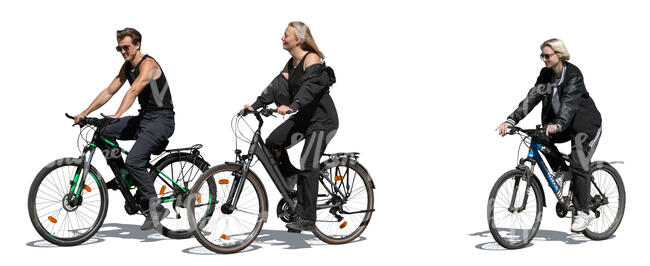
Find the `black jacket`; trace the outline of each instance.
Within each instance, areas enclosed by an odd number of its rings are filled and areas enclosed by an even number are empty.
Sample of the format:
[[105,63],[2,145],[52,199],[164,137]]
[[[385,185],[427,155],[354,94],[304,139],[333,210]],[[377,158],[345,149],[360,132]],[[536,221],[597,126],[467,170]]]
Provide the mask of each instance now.
[[[521,101],[517,109],[508,117],[507,121],[514,125],[522,119],[542,100],[542,113],[541,115],[543,124],[557,124],[561,133],[567,130],[572,133],[584,132],[593,137],[601,126],[601,116],[592,99],[586,89],[581,71],[574,65],[565,61],[563,63],[564,69],[559,81],[559,85],[554,82],[554,73],[552,69],[546,67],[541,70],[534,87],[528,92],[527,97]],[[559,111],[557,115],[554,111],[551,103],[553,94],[556,87],[557,87],[560,103]]]
[[332,69],[324,64],[315,64],[307,67],[299,83],[299,88],[289,89],[288,80],[281,74],[277,75],[273,80],[251,106],[256,109],[274,102],[276,106],[286,105],[290,107],[293,111],[298,113],[290,118],[295,120],[299,123],[304,123],[308,124],[308,134],[314,130],[323,130],[330,131],[338,128],[338,115],[333,101],[329,94],[329,89],[336,81],[334,73]]

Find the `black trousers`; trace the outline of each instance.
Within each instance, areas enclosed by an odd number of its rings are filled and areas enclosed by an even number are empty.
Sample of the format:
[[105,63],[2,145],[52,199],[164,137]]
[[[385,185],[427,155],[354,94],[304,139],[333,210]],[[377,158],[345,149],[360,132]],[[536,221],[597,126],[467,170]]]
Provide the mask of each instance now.
[[[266,145],[270,149],[272,153],[279,153],[278,162],[278,166],[285,177],[295,174],[298,174],[297,191],[297,206],[296,211],[299,217],[305,219],[316,220],[316,205],[318,190],[318,178],[320,174],[320,158],[324,152],[328,143],[335,134],[336,130],[321,130],[307,131],[309,123],[288,119],[276,128],[269,136],[266,141]],[[296,169],[291,163],[287,154],[287,149],[303,140],[305,141],[300,160],[301,166],[300,170]]]
[[[582,211],[588,213],[591,205],[591,198],[590,194],[591,182],[591,175],[588,171],[592,156],[598,144],[602,130],[599,128],[597,132],[583,133],[563,132],[555,135],[551,135],[548,145],[551,150],[551,155],[544,154],[553,171],[562,170],[570,170],[572,175],[570,190],[573,194],[573,204],[576,210]],[[553,144],[566,142],[571,141],[570,167],[566,165],[565,161],[561,159],[559,149]]]
[[133,146],[127,156],[125,162],[122,162],[121,156],[107,156],[106,160],[117,160],[118,165],[123,165],[133,178],[139,194],[141,198],[138,200],[150,200],[157,197],[153,184],[153,180],[146,168],[148,162],[153,151],[165,144],[168,138],[173,134],[175,126],[173,111],[162,110],[158,111],[141,112],[138,116],[128,116],[119,118],[117,122],[106,126],[100,130],[99,134],[109,140],[115,143],[115,139],[122,140],[136,140]]

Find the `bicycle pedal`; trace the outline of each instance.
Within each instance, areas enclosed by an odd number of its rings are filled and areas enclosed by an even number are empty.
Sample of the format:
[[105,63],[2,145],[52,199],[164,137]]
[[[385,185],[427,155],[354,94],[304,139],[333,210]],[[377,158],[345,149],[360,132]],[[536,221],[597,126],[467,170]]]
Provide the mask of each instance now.
[[117,190],[119,189],[119,185],[115,179],[113,179],[111,180],[106,183],[106,187],[109,189],[113,190]]

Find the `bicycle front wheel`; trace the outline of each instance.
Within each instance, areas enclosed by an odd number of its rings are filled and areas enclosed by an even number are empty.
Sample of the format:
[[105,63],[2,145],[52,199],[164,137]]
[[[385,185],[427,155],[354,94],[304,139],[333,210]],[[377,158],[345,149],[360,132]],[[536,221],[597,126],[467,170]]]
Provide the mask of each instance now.
[[598,218],[582,233],[587,237],[593,240],[603,240],[609,238],[617,229],[621,223],[624,212],[626,200],[625,190],[622,179],[618,172],[610,164],[594,163],[589,171],[593,178],[590,191],[591,197],[594,204],[596,204],[599,213]]
[[[527,180],[523,171],[517,170],[512,170],[502,175],[497,181],[490,192],[488,203],[488,223],[490,231],[495,240],[503,247],[509,249],[516,249],[524,247],[532,240],[539,228],[541,222],[543,205],[542,192],[537,182],[531,180]],[[528,181],[533,193],[526,190]],[[527,195],[526,204],[524,209],[524,200],[526,194]]]
[[360,164],[355,161],[336,160],[326,164],[322,169],[321,175],[319,178],[319,187],[317,200],[316,229],[313,231],[314,235],[324,242],[331,244],[342,244],[347,243],[357,238],[366,229],[374,211],[374,195],[373,191],[374,187],[370,176]]
[[[201,175],[191,190],[188,203],[188,213],[189,223],[192,228],[192,232],[197,240],[206,248],[216,253],[234,253],[240,251],[250,245],[260,233],[268,211],[268,206],[265,191],[259,178],[250,170],[246,178],[242,178],[241,165],[220,165],[211,168]],[[243,182],[237,205],[232,209],[227,201],[231,190],[235,190],[239,182]],[[210,192],[209,185],[210,178],[217,182],[217,188],[215,192]]]
[[[103,179],[97,170],[92,165],[84,184],[75,184],[80,181],[80,176],[83,170],[83,161],[77,158],[61,158],[47,165],[37,174],[30,188],[28,198],[28,210],[31,222],[35,229],[46,241],[59,246],[72,246],[81,244],[93,236],[100,228],[107,214],[108,202],[108,193]],[[79,185],[83,188],[80,194],[75,193]]]

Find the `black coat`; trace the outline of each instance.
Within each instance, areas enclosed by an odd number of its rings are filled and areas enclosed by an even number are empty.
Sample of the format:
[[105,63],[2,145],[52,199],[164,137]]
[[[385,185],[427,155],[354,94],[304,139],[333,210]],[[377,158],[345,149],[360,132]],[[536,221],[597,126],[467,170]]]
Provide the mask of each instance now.
[[293,111],[298,113],[290,118],[299,123],[308,125],[307,133],[316,130],[321,130],[330,131],[338,128],[339,122],[336,108],[332,99],[329,93],[330,86],[334,84],[336,80],[333,70],[324,64],[315,64],[306,68],[305,72],[299,82],[300,86],[290,91],[288,81],[281,73],[273,80],[251,106],[256,109],[274,102],[276,106],[286,105],[290,107]]
[[[565,61],[563,63],[564,69],[558,86],[554,81],[554,73],[552,69],[546,67],[541,70],[536,82],[535,87],[531,88],[526,98],[521,101],[517,109],[508,117],[507,121],[514,125],[522,119],[542,100],[542,112],[541,116],[543,124],[557,124],[561,133],[567,131],[574,134],[581,132],[594,136],[601,126],[601,116],[592,99],[586,89],[581,71],[574,65]],[[558,114],[553,111],[552,102],[553,91],[557,87],[560,102],[560,106]]]

